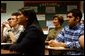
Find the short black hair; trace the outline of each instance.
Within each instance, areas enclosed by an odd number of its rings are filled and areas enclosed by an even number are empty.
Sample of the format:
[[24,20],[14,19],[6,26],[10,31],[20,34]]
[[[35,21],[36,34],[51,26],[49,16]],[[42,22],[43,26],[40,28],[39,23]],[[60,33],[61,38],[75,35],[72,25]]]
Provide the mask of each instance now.
[[16,16],[21,15],[19,12],[16,12],[12,13],[12,16]]
[[31,25],[32,23],[39,24],[38,20],[37,19],[36,13],[35,13],[34,9],[28,7],[24,7],[20,9],[19,8],[19,12],[20,12],[27,18],[28,18],[27,22],[28,24],[26,25]]
[[7,21],[11,20],[11,18],[7,18],[9,19]]
[[72,14],[75,18],[79,17],[80,20],[78,21],[81,21],[82,15],[81,11],[78,9],[73,9],[69,11],[68,10],[67,15],[68,13],[72,13]]

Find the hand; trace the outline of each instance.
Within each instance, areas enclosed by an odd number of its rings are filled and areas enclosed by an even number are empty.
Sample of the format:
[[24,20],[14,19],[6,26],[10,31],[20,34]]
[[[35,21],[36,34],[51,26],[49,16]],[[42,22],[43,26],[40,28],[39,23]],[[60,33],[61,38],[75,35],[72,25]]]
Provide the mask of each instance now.
[[6,21],[2,23],[2,27],[12,28],[8,25],[10,24]]
[[59,42],[55,40],[50,40],[49,42],[49,46],[54,47],[60,47],[60,42]]

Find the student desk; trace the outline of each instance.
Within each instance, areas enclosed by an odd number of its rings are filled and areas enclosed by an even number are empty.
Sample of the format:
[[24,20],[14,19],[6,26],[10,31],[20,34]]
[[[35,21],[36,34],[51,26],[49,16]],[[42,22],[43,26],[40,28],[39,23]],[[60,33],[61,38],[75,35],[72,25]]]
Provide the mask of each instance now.
[[8,50],[1,49],[1,54],[18,54],[16,52]]
[[16,54],[16,52],[12,51],[11,51],[8,49],[9,47],[12,43],[1,43],[1,54]]
[[[69,51],[79,51],[81,49],[75,48],[69,48],[57,47],[51,47],[47,45],[45,47],[45,55],[49,55],[50,53],[48,52],[53,51],[62,51],[60,52],[65,53]],[[61,53],[61,55],[62,55],[62,54]]]

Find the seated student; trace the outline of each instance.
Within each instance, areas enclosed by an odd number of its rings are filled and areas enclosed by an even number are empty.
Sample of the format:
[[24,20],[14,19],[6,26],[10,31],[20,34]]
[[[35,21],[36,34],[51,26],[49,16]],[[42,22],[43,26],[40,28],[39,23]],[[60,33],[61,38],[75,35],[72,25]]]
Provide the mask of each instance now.
[[[79,41],[79,37],[81,37],[84,33],[84,24],[81,24],[80,21],[82,17],[82,14],[80,10],[76,9],[73,9],[68,12],[67,13],[67,21],[68,19],[67,23],[68,21],[68,26],[64,27],[60,33],[61,34],[58,34],[57,38],[54,40],[49,41],[49,45],[52,46],[53,46],[56,47],[54,46],[59,47],[72,48],[80,48],[80,45],[78,39]],[[71,51],[67,52],[67,55],[83,55],[81,53],[81,49],[80,51]]]
[[[6,29],[3,31],[3,38],[5,38],[4,42],[10,42],[10,43],[13,43],[16,42],[16,40],[17,40],[21,32],[24,30],[24,29],[22,25],[20,25],[17,23],[18,22],[17,16],[20,14],[18,12],[12,13],[12,15],[10,21],[6,27],[6,24],[4,24],[7,29]],[[9,25],[11,25],[9,26]],[[11,26],[11,27],[10,27]]]
[[[51,29],[49,32],[47,37],[45,41],[46,45],[48,42],[48,41],[52,40],[56,39],[55,38],[59,33],[62,29],[62,25],[64,21],[62,16],[60,16],[54,15],[52,21],[55,27],[56,28]],[[55,54],[57,53],[54,51],[52,51],[48,54]],[[61,52],[57,52],[59,54],[61,54]]]
[[48,34],[46,40],[47,41],[49,41],[55,39],[55,38],[60,31],[61,31],[62,27],[62,25],[64,21],[62,16],[58,16],[57,15],[53,16],[53,17],[52,21],[55,27],[56,28],[51,29]]
[[40,26],[39,27],[39,23],[37,19],[36,14],[33,9],[31,9],[27,7],[23,8],[22,7],[19,11],[20,15],[18,17],[19,22],[18,20],[18,22],[19,24],[24,26],[25,30],[21,33],[16,43],[12,45],[11,45],[9,49],[11,50],[9,51],[14,51],[24,55],[31,55],[29,56],[34,55],[44,55],[44,50],[45,46],[44,43],[45,41],[43,32]]

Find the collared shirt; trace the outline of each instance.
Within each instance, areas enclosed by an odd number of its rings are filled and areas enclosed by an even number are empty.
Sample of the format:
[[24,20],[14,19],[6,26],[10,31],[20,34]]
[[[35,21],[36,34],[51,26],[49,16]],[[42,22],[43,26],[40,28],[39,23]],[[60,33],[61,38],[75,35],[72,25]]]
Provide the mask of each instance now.
[[12,28],[12,32],[13,32],[16,38],[17,39],[18,39],[21,32],[24,31],[24,27],[22,25],[18,25],[14,28]]
[[63,28],[61,26],[57,27],[57,28],[58,29],[54,28],[50,30],[49,31],[48,35],[46,39],[48,41],[54,39],[55,39],[55,38],[61,30]]
[[[16,40],[17,40],[21,32],[24,31],[24,27],[21,25],[17,25],[14,30],[14,28],[11,29],[14,34],[16,38]],[[9,39],[8,31],[9,29],[5,27],[3,33],[3,37],[4,37],[6,42],[10,42],[10,37]]]
[[60,42],[64,42],[66,44],[67,48],[80,48],[80,45],[78,40],[80,36],[84,34],[84,24],[82,24],[78,23],[76,26],[70,29],[69,26],[64,27],[57,37],[56,40]]

